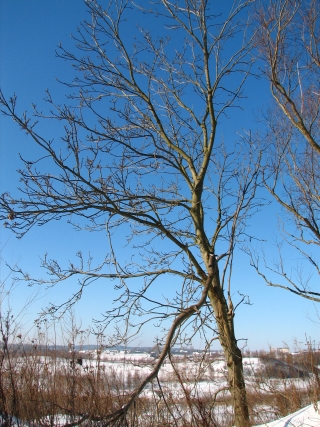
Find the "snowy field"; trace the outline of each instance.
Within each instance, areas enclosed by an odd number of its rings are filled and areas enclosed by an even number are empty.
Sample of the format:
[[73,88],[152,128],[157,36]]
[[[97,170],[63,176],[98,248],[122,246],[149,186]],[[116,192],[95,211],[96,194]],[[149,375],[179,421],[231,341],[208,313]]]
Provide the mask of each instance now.
[[[108,351],[97,354],[93,352],[78,352],[73,363],[70,358],[62,357],[51,358],[50,356],[34,356],[28,360],[28,364],[37,365],[38,372],[67,373],[72,369],[73,374],[83,376],[104,374],[108,377],[112,377],[129,392],[145,377],[151,372],[156,360],[147,353],[127,353],[123,351],[115,352]],[[173,357],[173,364],[167,359],[161,368],[158,377],[162,384],[163,390],[170,392],[177,399],[184,397],[181,386],[186,390],[190,391],[191,395],[201,397],[215,393],[219,390],[227,387],[227,369],[226,362],[221,358],[205,360],[194,357]],[[254,391],[257,384],[257,374],[263,369],[264,365],[258,357],[244,357],[243,362],[247,391]],[[305,379],[295,378],[288,380],[269,378],[259,384],[259,391],[267,393],[272,391],[285,389],[289,383],[299,389],[303,389],[307,386]],[[16,358],[14,363],[17,367],[26,363],[25,358]],[[143,394],[146,398],[151,396],[151,392],[147,387]],[[179,373],[179,381],[176,377]]]
[[[156,360],[147,353],[116,351],[103,351],[98,353],[90,351],[84,351],[58,356],[46,356],[34,354],[30,356],[22,356],[11,359],[11,367],[17,372],[27,366],[38,373],[38,382],[39,388],[45,388],[54,376],[66,378],[71,376],[79,380],[79,384],[83,380],[88,382],[83,384],[93,384],[96,378],[106,378],[109,389],[113,399],[117,396],[120,390],[123,396],[128,396],[152,370]],[[225,422],[226,415],[232,420],[232,409],[228,401],[229,395],[227,390],[227,366],[222,357],[211,355],[207,358],[197,355],[185,357],[173,356],[171,360],[166,359],[158,375],[158,380],[147,386],[140,397],[160,405],[166,395],[170,399],[176,411],[183,415],[187,421],[190,416],[189,409],[185,402],[187,395],[196,402],[202,399],[211,401],[213,396],[219,391],[219,400],[212,409],[216,421],[224,420],[224,425],[232,425]],[[296,377],[284,378],[265,377],[261,375],[266,367],[266,362],[257,357],[244,357],[243,362],[247,391],[252,394],[257,392],[260,396],[281,396],[291,388],[297,392],[306,390],[310,385],[310,375],[300,378]],[[279,415],[279,410],[269,402],[263,403],[256,402],[252,420],[257,426],[282,427],[298,427],[303,426],[320,427],[320,417],[316,407],[310,405],[282,419]],[[62,426],[73,421],[58,413],[51,417],[42,416],[41,425]],[[287,368],[288,365],[273,358],[275,364]],[[10,425],[24,426],[24,422],[17,422]],[[80,399],[86,394],[79,394]],[[84,385],[82,393],[86,390]],[[148,427],[148,422],[143,424]],[[0,426],[2,425],[0,416]]]

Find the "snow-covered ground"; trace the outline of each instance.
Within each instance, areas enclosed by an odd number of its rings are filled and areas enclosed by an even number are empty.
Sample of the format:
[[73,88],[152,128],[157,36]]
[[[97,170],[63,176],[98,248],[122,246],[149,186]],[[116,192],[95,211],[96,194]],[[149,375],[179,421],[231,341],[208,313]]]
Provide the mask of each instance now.
[[[263,424],[252,426],[255,427],[320,427],[320,416],[319,412],[315,409],[314,405],[310,405],[297,411],[278,420]],[[62,426],[71,421],[64,415],[57,415],[53,418],[49,418],[43,420],[46,425],[46,423],[57,426]],[[11,421],[11,427],[27,427],[28,425],[20,422],[14,417]],[[4,421],[0,414],[0,424],[1,426],[3,421]],[[320,410],[320,402],[318,402],[319,408]]]
[[[67,357],[34,356],[26,359],[22,357],[14,359],[16,365],[31,364],[38,365],[38,371],[55,373],[59,371],[66,374],[71,370],[81,376],[94,375],[98,372],[111,375],[126,388],[134,380],[135,385],[150,373],[156,360],[147,353],[127,353],[123,351],[107,351],[98,353],[92,352],[81,352],[81,364],[77,355],[74,359]],[[160,370],[158,377],[162,384],[164,390],[170,391],[176,398],[185,397],[180,384],[193,395],[200,397],[213,394],[227,386],[227,368],[225,360],[219,357],[213,360],[199,360],[195,357],[181,358],[176,357],[173,366],[170,361],[166,360]],[[281,379],[269,378],[259,384],[259,392],[269,393],[286,388],[288,384],[293,385],[298,389],[306,388],[306,381],[302,378]],[[263,368],[263,364],[258,357],[244,357],[243,361],[244,371],[248,391],[255,391],[257,386],[255,374]],[[146,390],[145,395],[149,395],[150,391]],[[179,379],[175,373],[179,372]]]
[[[24,364],[37,366],[40,383],[46,384],[47,378],[59,372],[66,374],[70,373],[80,375],[84,380],[96,377],[98,373],[105,375],[121,386],[125,392],[129,393],[151,372],[156,360],[147,353],[129,353],[122,351],[107,351],[98,353],[94,352],[86,352],[57,357],[45,356],[19,357],[12,360],[18,370],[20,365]],[[173,366],[169,360],[165,361],[159,373],[158,377],[161,383],[161,393],[156,382],[147,386],[142,395],[159,403],[162,397],[162,392],[175,400],[177,407],[181,406],[186,394],[193,398],[203,398],[214,394],[219,390],[223,390],[219,397],[226,393],[227,385],[227,368],[226,363],[221,357],[204,359],[196,357],[175,357]],[[306,388],[311,378],[290,378],[286,379],[272,378],[264,378],[259,381],[259,374],[266,367],[259,357],[245,357],[243,361],[245,377],[248,391],[271,395],[275,392],[280,392],[289,386],[293,386],[297,390]],[[279,420],[257,425],[256,427],[266,426],[271,427],[320,427],[320,415],[314,407],[311,405]],[[276,407],[270,406],[270,399],[269,405],[257,404],[255,410],[257,415],[254,419],[257,424],[277,417]],[[226,415],[226,411],[231,415],[232,409],[218,402],[214,410],[217,419]],[[62,425],[66,423],[61,415],[61,421],[54,421],[54,425]]]
[[[301,409],[294,413],[282,418],[278,420],[256,426],[254,427],[266,427],[264,426],[271,427],[320,427],[320,413],[315,409],[314,405],[310,405]],[[320,411],[320,402],[318,402],[319,409]]]

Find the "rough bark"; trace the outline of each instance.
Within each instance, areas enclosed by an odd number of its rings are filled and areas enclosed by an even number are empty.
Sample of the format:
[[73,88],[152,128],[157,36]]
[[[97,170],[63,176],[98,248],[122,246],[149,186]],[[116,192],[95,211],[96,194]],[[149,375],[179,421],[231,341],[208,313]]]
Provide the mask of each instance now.
[[221,286],[218,265],[213,256],[210,256],[211,262],[208,269],[212,269],[212,286],[209,288],[208,295],[211,305],[214,311],[219,333],[219,340],[225,355],[228,371],[228,380],[233,402],[235,423],[236,427],[246,427],[250,425],[249,418],[248,404],[247,400],[244,376],[243,374],[242,353],[238,346],[234,331],[234,321],[233,323],[234,313],[232,303],[227,303]]

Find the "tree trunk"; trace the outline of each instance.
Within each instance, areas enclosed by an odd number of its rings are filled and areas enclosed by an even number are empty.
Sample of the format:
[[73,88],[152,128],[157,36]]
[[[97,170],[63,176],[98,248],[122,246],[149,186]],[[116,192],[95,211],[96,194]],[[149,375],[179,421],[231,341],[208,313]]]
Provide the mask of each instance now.
[[228,369],[228,380],[233,403],[235,422],[236,427],[250,427],[248,406],[243,372],[242,355],[241,351],[238,347],[234,332],[234,326],[233,319],[234,315],[232,303],[227,304],[220,282],[218,267],[216,263],[213,267],[212,285],[209,289],[208,294],[209,299],[214,311],[219,333],[219,339],[225,355]]

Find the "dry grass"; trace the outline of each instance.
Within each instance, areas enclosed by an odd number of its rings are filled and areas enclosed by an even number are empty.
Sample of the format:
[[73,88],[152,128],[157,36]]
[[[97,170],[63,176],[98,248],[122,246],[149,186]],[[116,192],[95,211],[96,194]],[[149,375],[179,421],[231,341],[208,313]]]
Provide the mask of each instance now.
[[[56,426],[59,419],[62,424],[76,425],[82,419],[84,425],[104,425],[104,421],[109,414],[122,407],[130,394],[140,381],[140,374],[130,372],[125,379],[115,371],[105,370],[103,364],[96,360],[97,366],[90,365],[89,360],[81,366],[79,353],[75,351],[74,345],[62,349],[53,349],[40,341],[25,345],[18,339],[19,345],[15,342],[9,342],[9,336],[3,333],[0,355],[0,412],[8,427],[13,424],[12,415],[29,425],[33,423],[39,426]],[[211,368],[212,358],[205,357],[197,361],[198,368],[194,373],[181,369],[182,364],[171,359],[172,373],[165,382],[157,379],[150,387],[148,396],[140,397],[124,419],[116,425],[135,427],[227,427],[233,424],[231,395],[223,388],[214,394],[201,394],[194,385],[211,376],[211,380],[223,382],[221,378],[217,378]],[[310,352],[276,358],[279,364],[275,364],[273,355],[263,355],[264,365],[259,371],[253,370],[248,383],[248,398],[252,423],[263,423],[288,414],[312,402],[316,403],[320,397],[320,384],[318,371],[315,367],[320,362],[318,353]],[[304,373],[303,378],[297,378],[299,372]],[[292,368],[293,364],[297,369]]]

